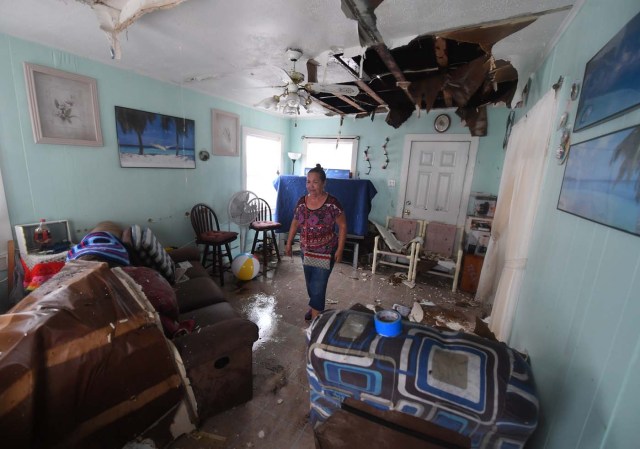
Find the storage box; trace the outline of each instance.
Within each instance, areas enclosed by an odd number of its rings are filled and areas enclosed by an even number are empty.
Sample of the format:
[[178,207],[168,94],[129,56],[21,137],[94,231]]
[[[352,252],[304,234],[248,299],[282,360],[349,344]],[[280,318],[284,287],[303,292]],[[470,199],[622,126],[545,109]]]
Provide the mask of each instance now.
[[59,220],[55,221],[46,221],[45,223],[49,230],[51,235],[51,241],[44,246],[34,241],[34,232],[41,223],[35,223],[16,225],[14,227],[19,250],[22,255],[44,255],[57,253],[68,250],[72,244],[69,223],[67,220]]

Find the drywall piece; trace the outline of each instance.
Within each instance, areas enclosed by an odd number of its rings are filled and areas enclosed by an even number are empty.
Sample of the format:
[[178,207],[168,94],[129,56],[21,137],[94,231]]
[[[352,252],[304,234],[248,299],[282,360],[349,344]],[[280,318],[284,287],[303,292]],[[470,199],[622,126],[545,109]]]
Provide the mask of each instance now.
[[187,0],[76,0],[92,7],[96,13],[100,27],[107,35],[111,48],[112,58],[117,59],[121,59],[121,50],[118,35],[145,14],[161,9],[172,8]]

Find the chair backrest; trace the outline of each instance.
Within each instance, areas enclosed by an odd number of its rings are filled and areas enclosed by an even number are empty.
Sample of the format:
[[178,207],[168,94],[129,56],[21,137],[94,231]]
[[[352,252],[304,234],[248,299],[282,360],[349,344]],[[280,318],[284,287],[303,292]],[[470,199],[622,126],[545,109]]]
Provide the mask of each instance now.
[[249,208],[255,215],[254,221],[272,221],[272,212],[270,207],[266,200],[259,198],[253,198],[249,203]]
[[424,252],[438,254],[444,257],[451,258],[454,254],[454,247],[456,239],[457,226],[454,224],[447,224],[439,222],[428,222],[426,225],[426,236],[423,248]]
[[197,236],[199,236],[203,233],[209,231],[220,231],[219,223],[216,215],[212,208],[203,203],[198,203],[191,209],[190,216],[192,226]]
[[403,243],[407,243],[416,237],[424,237],[424,227],[425,223],[423,220],[402,218],[398,217],[387,217],[387,228],[393,232],[397,240]]

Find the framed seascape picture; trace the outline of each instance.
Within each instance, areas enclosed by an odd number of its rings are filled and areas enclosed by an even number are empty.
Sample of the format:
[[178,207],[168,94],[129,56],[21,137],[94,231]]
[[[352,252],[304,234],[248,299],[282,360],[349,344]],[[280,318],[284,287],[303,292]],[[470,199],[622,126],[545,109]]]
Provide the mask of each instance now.
[[632,127],[576,144],[570,147],[558,203],[558,209],[626,232],[640,236],[640,152],[640,125]]
[[213,154],[220,156],[239,156],[239,116],[228,112],[212,109],[212,128]]
[[115,106],[116,127],[120,162],[121,167],[172,168],[195,168],[195,124],[193,120],[137,110],[123,107]]
[[35,143],[50,144],[90,146],[103,146],[101,130],[96,79],[47,67],[24,62],[25,80]]
[[640,39],[640,12],[616,34],[586,65],[584,78],[574,126],[574,132],[590,127],[621,114],[640,105]]

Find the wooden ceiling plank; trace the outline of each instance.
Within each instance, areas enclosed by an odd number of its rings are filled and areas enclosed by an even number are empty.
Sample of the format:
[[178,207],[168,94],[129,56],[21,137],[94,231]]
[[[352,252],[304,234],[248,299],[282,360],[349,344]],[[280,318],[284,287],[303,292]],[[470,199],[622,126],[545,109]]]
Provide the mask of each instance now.
[[401,88],[413,105],[416,103],[408,89],[410,84],[410,83],[405,77],[402,71],[395,60],[387,46],[383,43],[374,46],[373,48],[378,54],[381,59],[396,79],[397,86]]
[[362,112],[366,112],[366,110],[364,109],[354,101],[350,98],[344,95],[339,94],[335,94],[336,97],[348,104],[352,106],[358,110]]

